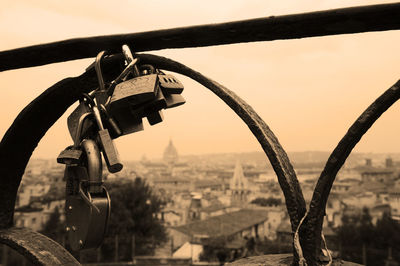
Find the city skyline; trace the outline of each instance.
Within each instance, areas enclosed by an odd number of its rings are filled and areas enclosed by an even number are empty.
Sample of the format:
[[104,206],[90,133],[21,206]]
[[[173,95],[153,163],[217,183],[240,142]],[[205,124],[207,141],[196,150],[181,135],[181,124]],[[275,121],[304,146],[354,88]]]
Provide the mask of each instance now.
[[[332,151],[354,120],[381,94],[398,80],[397,65],[399,57],[396,44],[400,37],[395,31],[342,35],[283,41],[249,43],[186,49],[173,49],[151,52],[181,62],[226,86],[248,102],[269,125],[286,151],[300,151],[309,150]],[[0,33],[3,38],[0,49],[5,50],[36,44],[77,37],[136,32],[200,24],[215,23],[275,15],[290,14],[350,6],[373,4],[393,1],[349,1],[342,3],[323,1],[274,2],[254,0],[250,1],[210,2],[205,2],[200,6],[186,1],[174,1],[160,9],[157,1],[134,3],[100,1],[90,2],[70,1],[68,6],[52,1],[40,1],[35,3],[6,1],[6,5],[0,12]],[[159,157],[171,135],[181,154],[205,154],[209,153],[262,151],[257,141],[245,125],[229,108],[210,92],[186,77],[176,75],[185,87],[183,94],[187,102],[178,108],[164,111],[164,122],[151,127],[145,121],[145,130],[116,139],[117,149],[124,160],[139,159],[144,154],[150,157]],[[51,85],[66,77],[79,75],[95,59],[91,58],[45,66],[1,72],[0,77],[3,96],[0,100],[3,111],[0,116],[0,135],[4,134],[20,111],[32,100]],[[400,144],[397,140],[400,132],[400,124],[396,122],[400,114],[400,107],[395,103],[376,123],[355,148],[355,152],[400,152]],[[60,151],[72,143],[66,124],[66,118],[77,105],[73,105],[49,131],[42,140],[33,154],[33,158],[56,158]],[[216,10],[206,8],[212,4]],[[19,22],[15,23],[16,16]]]

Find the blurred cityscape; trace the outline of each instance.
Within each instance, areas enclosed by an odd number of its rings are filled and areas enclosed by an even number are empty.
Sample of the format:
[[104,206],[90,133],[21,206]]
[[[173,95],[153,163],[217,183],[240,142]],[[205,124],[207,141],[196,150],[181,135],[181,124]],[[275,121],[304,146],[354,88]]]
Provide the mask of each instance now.
[[[151,257],[155,258],[188,259],[193,263],[204,261],[207,246],[218,247],[217,238],[224,239],[224,248],[230,251],[225,260],[234,259],[252,250],[251,240],[260,239],[274,244],[277,253],[291,251],[292,230],[287,213],[284,198],[275,174],[264,153],[258,152],[235,154],[216,154],[180,156],[172,140],[166,145],[162,159],[149,159],[144,156],[140,161],[125,162],[123,170],[116,174],[110,174],[104,169],[103,174],[108,181],[141,178],[151,187],[154,194],[161,198],[163,203],[155,218],[166,227],[168,237],[166,242],[156,247]],[[387,213],[395,221],[400,221],[400,154],[353,153],[348,159],[340,171],[333,185],[327,206],[323,232],[329,248],[337,253],[341,252],[335,233],[342,225],[344,216],[353,217],[362,214],[367,207],[373,226]],[[64,165],[56,164],[56,160],[32,159],[27,167],[19,189],[14,218],[16,226],[41,231],[57,207],[61,211],[61,220],[65,219],[63,214],[65,197]],[[310,202],[316,182],[329,155],[329,152],[296,152],[289,154],[299,180],[307,205]]]

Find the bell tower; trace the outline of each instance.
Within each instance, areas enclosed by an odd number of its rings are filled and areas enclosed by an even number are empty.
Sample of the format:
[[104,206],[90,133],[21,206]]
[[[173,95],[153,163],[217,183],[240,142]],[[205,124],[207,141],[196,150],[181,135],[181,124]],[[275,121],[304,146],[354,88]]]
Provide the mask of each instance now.
[[231,205],[234,205],[239,206],[244,204],[247,203],[247,196],[249,192],[247,178],[244,177],[242,166],[239,160],[237,160],[233,176],[230,182],[231,198]]

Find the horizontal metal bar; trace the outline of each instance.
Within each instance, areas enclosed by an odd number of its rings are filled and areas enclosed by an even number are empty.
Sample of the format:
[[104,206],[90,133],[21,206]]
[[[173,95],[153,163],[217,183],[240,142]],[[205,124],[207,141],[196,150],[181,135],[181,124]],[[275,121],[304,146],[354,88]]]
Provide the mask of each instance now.
[[198,47],[227,44],[285,39],[291,39],[320,36],[377,31],[396,30],[400,29],[400,3],[386,4],[346,8],[282,16],[270,17],[216,24],[203,25],[135,33],[72,39],[10,50],[0,52],[0,71],[20,68],[37,66],[64,61],[93,57],[101,50],[107,50],[111,53],[119,53],[123,44],[129,44],[136,52],[174,48]]

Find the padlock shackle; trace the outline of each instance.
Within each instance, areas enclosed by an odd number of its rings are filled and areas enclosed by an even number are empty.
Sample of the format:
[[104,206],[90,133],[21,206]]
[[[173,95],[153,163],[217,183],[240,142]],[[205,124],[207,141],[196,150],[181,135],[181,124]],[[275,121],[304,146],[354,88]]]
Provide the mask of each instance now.
[[81,97],[83,102],[85,103],[90,107],[96,105],[95,100],[94,102],[93,96],[90,95],[93,95],[93,92],[89,93],[90,94],[86,93],[82,93]]
[[91,208],[90,213],[94,208],[99,214],[100,212],[99,208],[92,203],[92,200],[90,192],[89,194],[88,192],[86,196],[86,194],[83,190],[82,186],[82,182],[79,182],[79,194],[81,197]]
[[[111,82],[109,88],[107,92],[107,94],[111,97],[117,84],[123,80],[131,71],[133,71],[138,73],[137,76],[139,75],[139,72],[137,68],[136,64],[138,61],[137,57],[132,60],[134,61],[129,62],[128,64],[118,77]],[[110,97],[107,102],[108,103],[110,99]],[[136,68],[136,71],[135,70]]]
[[90,113],[86,113],[80,117],[78,122],[78,126],[76,132],[74,142],[74,146],[77,147],[80,145],[80,140],[82,132],[84,122],[89,115],[93,115]]
[[[135,59],[138,60],[136,59],[138,58],[134,58],[132,53],[128,45],[124,44],[123,46],[122,44],[122,51],[126,60],[128,64],[128,65],[133,62],[134,62]],[[134,63],[133,67],[133,71],[135,76],[139,76],[140,74],[138,69],[136,65]]]
[[144,70],[147,70],[145,69],[149,70],[149,73],[147,74],[156,74],[156,68],[152,65],[148,64],[144,64],[139,67],[139,68],[142,72],[142,68]]
[[122,51],[125,58],[128,64],[134,60],[133,54],[132,53],[128,45],[124,44],[123,46],[122,44]]
[[83,150],[86,155],[87,160],[87,164],[86,168],[87,170],[89,186],[91,184],[97,184],[100,186],[102,183],[102,161],[101,154],[99,148],[97,144],[94,140],[90,139],[84,139],[81,143],[82,150]]
[[106,90],[105,89],[105,85],[101,68],[101,61],[103,58],[106,52],[107,51],[102,51],[96,56],[95,65],[95,69],[99,85],[99,89],[102,91]]
[[92,111],[95,119],[98,126],[99,130],[104,130],[104,127],[101,119],[101,115],[99,109],[97,105],[96,105],[92,107]]

